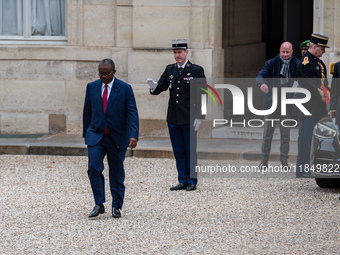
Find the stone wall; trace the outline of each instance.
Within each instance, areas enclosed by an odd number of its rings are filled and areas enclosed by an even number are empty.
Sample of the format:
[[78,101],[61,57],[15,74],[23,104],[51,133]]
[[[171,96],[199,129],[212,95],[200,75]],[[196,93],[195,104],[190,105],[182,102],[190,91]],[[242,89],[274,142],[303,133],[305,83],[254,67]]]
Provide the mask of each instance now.
[[[160,0],[68,0],[67,17],[67,45],[40,44],[0,44],[0,133],[42,133],[57,132],[82,133],[82,110],[86,84],[97,78],[97,65],[101,59],[109,57],[116,62],[116,77],[130,83],[134,90],[139,111],[142,136],[168,136],[165,119],[167,107],[168,93],[155,96],[150,95],[145,80],[151,78],[158,80],[166,65],[174,62],[170,48],[172,39],[187,38],[189,43],[189,60],[204,67],[207,77],[222,77],[226,75],[235,77],[241,74],[248,76],[254,76],[265,61],[258,56],[263,56],[264,47],[260,39],[261,29],[259,20],[253,24],[259,31],[247,31],[247,27],[241,20],[254,20],[254,10],[259,13],[261,1],[247,1],[246,6],[235,0],[174,0],[170,1]],[[316,32],[330,36],[330,48],[323,58],[328,67],[331,62],[339,61],[340,33],[337,27],[340,20],[340,2],[331,0],[314,0],[314,27]],[[223,117],[223,111],[208,112],[207,119]],[[224,91],[218,91],[222,98]]]
[[50,44],[44,45],[20,44],[0,45],[0,133],[47,133],[59,132],[82,133],[82,110],[86,86],[88,82],[98,78],[96,74],[98,62],[104,58],[112,58],[116,64],[116,77],[131,84],[135,93],[141,121],[141,135],[168,136],[165,119],[167,107],[168,93],[156,97],[149,94],[145,81],[148,77],[158,80],[166,65],[174,62],[170,48],[172,39],[188,38],[190,48],[190,61],[200,63],[205,69],[207,75],[218,75],[223,72],[223,61],[220,57],[223,52],[221,45],[221,9],[222,1],[200,0],[195,1],[183,0],[167,1],[145,0],[68,0],[67,17],[67,45],[63,46]]
[[313,29],[315,33],[323,34],[329,38],[328,45],[331,48],[327,48],[325,53],[322,58],[326,65],[329,77],[331,80],[331,75],[329,75],[329,70],[330,64],[336,62],[340,61],[340,31],[339,27],[340,23],[340,1],[322,0],[314,0],[314,14]]

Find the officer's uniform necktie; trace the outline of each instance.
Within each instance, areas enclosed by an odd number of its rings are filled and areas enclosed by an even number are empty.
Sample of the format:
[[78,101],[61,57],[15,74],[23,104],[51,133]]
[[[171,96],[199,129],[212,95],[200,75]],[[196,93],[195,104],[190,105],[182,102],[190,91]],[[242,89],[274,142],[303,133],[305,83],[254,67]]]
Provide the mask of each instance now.
[[179,67],[179,72],[180,76],[183,69],[183,67]]

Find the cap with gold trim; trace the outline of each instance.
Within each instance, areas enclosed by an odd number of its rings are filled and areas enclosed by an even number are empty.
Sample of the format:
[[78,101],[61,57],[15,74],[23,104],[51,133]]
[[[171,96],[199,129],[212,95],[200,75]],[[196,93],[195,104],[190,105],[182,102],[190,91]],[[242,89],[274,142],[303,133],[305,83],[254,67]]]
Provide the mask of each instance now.
[[330,47],[326,45],[328,44],[327,43],[329,38],[323,35],[318,34],[314,33],[311,34],[310,42],[315,44],[321,46],[328,48]]
[[187,39],[178,39],[176,40],[172,40],[172,47],[173,51],[175,49],[187,49]]

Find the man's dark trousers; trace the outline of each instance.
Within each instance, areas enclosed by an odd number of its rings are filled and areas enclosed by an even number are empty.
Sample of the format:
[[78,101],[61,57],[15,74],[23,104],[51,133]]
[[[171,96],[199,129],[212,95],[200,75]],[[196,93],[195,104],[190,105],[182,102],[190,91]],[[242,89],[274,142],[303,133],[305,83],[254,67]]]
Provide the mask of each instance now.
[[[290,134],[290,127],[286,127],[282,125],[282,121],[290,117],[279,115],[281,114],[274,114],[265,116],[265,120],[264,127],[263,137],[261,149],[261,161],[266,163],[269,159],[269,157],[271,149],[271,145],[273,136],[275,129],[275,122],[279,121],[280,129],[280,161],[283,162],[287,162],[289,150]],[[276,121],[271,121],[273,119]]]
[[[196,160],[195,153],[196,155],[196,133],[193,129],[192,125],[188,124],[184,125],[177,125],[168,123],[168,127],[172,146],[174,154],[176,161],[176,165],[178,173],[178,179],[179,183],[187,184],[191,183],[197,185],[197,180],[195,172]],[[191,177],[189,176],[191,172]]]
[[124,166],[123,163],[125,159],[126,149],[122,150],[118,149],[109,135],[108,134],[103,136],[102,140],[98,144],[94,146],[88,146],[88,159],[89,165],[88,174],[96,204],[100,204],[105,202],[105,193],[104,176],[102,173],[104,169],[104,165],[103,161],[106,154],[109,167],[109,174],[110,188],[112,196],[112,207],[120,209],[122,208],[125,190],[124,182],[125,176]]
[[315,120],[312,118],[307,118],[299,117],[299,126],[298,147],[297,163],[296,168],[296,177],[298,177],[309,176],[310,156],[311,141],[312,141],[313,132],[315,124]]

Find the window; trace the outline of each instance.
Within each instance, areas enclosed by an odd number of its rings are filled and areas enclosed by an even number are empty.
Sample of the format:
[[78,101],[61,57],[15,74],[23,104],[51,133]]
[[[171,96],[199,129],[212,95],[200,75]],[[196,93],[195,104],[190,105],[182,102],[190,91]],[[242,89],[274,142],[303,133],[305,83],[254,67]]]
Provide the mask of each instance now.
[[50,42],[60,44],[66,44],[66,28],[65,24],[66,16],[66,0],[0,0],[0,44],[13,43],[35,43]]

